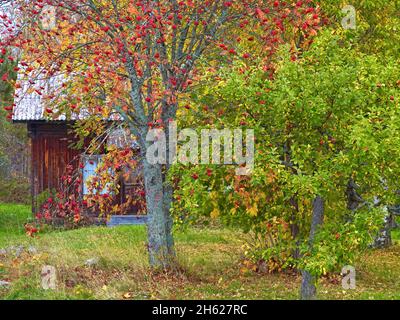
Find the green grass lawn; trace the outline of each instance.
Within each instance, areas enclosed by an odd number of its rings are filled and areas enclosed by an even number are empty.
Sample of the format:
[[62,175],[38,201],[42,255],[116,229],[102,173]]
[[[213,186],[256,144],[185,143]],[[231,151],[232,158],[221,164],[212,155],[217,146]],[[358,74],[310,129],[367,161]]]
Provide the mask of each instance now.
[[[37,253],[25,252],[19,256],[12,255],[0,256],[0,279],[13,283],[8,289],[0,289],[0,299],[297,299],[300,282],[299,276],[294,274],[258,274],[241,270],[242,246],[245,236],[238,231],[227,229],[190,229],[185,232],[176,232],[176,246],[182,271],[175,274],[154,275],[149,270],[145,245],[146,231],[144,227],[120,227],[111,229],[103,227],[95,227],[63,232],[55,231],[42,234],[37,238],[30,238],[25,235],[23,225],[31,216],[30,209],[25,206],[0,204],[0,248],[22,245],[26,248],[33,246],[37,249]],[[318,286],[320,299],[400,299],[400,244],[386,250],[371,251],[364,255],[357,266],[357,290],[344,291],[339,283],[331,279],[323,279]],[[58,288],[54,292],[41,289],[40,269],[45,265],[55,266],[58,272]],[[92,258],[98,258],[98,264],[93,267],[85,267],[85,262]],[[396,232],[395,237],[400,238],[400,234]]]
[[0,204],[0,248],[4,246],[7,242],[8,243],[15,241],[25,235],[24,224],[32,220],[32,213],[30,207],[24,205],[6,204]]

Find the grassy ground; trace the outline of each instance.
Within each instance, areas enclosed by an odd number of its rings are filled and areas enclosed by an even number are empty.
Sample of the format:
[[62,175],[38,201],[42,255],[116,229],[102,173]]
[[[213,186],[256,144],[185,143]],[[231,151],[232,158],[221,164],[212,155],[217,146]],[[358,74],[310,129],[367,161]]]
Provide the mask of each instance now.
[[[242,273],[240,266],[243,235],[237,231],[225,229],[220,230],[210,229],[193,229],[176,234],[177,251],[184,271],[173,275],[154,275],[149,272],[145,244],[145,227],[121,227],[113,229],[96,227],[64,232],[54,232],[43,234],[38,238],[32,239],[24,235],[23,224],[30,216],[30,209],[24,206],[0,205],[0,248],[23,245],[27,248],[34,245],[38,253],[30,253],[26,251],[17,257],[13,254],[0,257],[0,279],[13,283],[8,289],[0,289],[0,299],[297,299],[300,277],[292,274],[270,274]],[[357,266],[357,290],[343,291],[340,284],[336,281],[325,279],[319,283],[319,299],[400,299],[400,243],[386,250],[368,252]],[[43,265],[51,265],[56,267],[58,272],[58,289],[54,291],[46,291],[40,288],[40,271]],[[98,258],[98,264],[93,267],[85,267],[85,262],[92,258]],[[400,234],[396,233],[395,237],[400,240]]]

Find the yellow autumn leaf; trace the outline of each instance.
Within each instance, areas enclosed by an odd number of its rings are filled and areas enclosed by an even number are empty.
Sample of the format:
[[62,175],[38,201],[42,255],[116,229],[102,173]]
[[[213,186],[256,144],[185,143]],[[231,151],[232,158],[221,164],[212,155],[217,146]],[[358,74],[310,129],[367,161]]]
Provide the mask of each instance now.
[[220,214],[219,210],[216,208],[211,212],[211,217],[212,219],[216,219]]
[[241,274],[245,274],[248,273],[248,269],[243,267],[241,269],[240,267],[240,272]]
[[216,200],[218,199],[218,192],[212,191],[214,192],[210,192],[209,195],[210,199],[215,201]]
[[132,294],[128,292],[129,293],[124,294],[123,297],[124,299],[128,299],[132,298]]
[[252,216],[257,216],[258,212],[258,209],[257,204],[254,204],[251,208],[246,211]]

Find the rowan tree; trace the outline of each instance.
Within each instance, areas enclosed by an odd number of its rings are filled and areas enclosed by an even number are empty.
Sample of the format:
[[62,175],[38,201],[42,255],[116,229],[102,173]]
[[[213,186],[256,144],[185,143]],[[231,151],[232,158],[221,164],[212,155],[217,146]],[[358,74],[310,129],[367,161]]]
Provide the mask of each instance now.
[[[144,158],[150,142],[145,140],[149,130],[156,126],[164,127],[175,118],[180,105],[181,94],[187,92],[196,80],[196,65],[205,54],[216,49],[224,56],[232,58],[247,57],[252,53],[238,51],[235,30],[256,30],[259,36],[265,39],[264,48],[271,48],[281,40],[277,36],[286,24],[300,16],[304,19],[301,29],[311,31],[316,20],[314,9],[308,6],[312,1],[299,1],[294,4],[277,1],[240,0],[232,1],[211,0],[207,1],[186,0],[182,1],[145,0],[141,1],[125,0],[120,1],[110,0],[35,0],[31,1],[18,0],[11,2],[15,15],[13,19],[5,13],[1,19],[9,34],[1,40],[1,48],[12,48],[18,52],[8,59],[19,60],[20,81],[15,82],[15,87],[40,96],[46,105],[46,113],[49,118],[62,114],[70,118],[83,112],[95,119],[106,119],[116,113],[123,118],[125,124],[136,138]],[[173,189],[165,177],[171,165],[151,164],[144,160],[144,175],[148,216],[148,242],[151,266],[168,267],[175,256],[172,233],[173,222],[170,213]],[[17,103],[23,94],[15,98]],[[96,128],[87,128],[95,133]]]

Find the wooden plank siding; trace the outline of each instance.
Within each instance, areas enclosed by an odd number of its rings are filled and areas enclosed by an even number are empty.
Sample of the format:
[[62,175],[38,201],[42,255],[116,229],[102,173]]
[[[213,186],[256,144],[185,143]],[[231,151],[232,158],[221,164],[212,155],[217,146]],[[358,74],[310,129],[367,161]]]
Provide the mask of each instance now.
[[80,152],[69,147],[70,144],[74,142],[74,137],[68,133],[70,126],[66,123],[28,123],[28,130],[31,140],[31,152],[32,156],[31,171],[32,210],[35,214],[41,204],[38,201],[38,196],[45,191],[56,189],[60,186],[62,177],[65,173],[66,168],[69,164],[77,169]]

